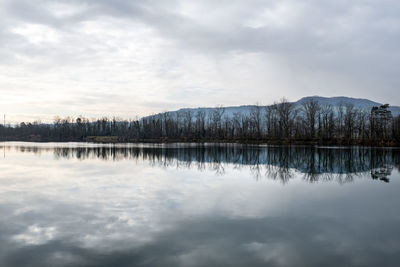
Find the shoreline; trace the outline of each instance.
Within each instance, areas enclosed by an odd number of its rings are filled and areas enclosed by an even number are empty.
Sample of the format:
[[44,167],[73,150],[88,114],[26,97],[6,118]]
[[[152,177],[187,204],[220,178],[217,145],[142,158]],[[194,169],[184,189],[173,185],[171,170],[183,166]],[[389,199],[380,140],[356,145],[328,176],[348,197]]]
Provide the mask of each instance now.
[[87,137],[80,139],[45,139],[34,137],[36,138],[0,138],[0,142],[28,142],[43,143],[54,142],[65,143],[70,142],[87,143],[110,144],[127,144],[150,143],[160,144],[181,143],[191,143],[202,144],[206,143],[225,144],[232,143],[230,144],[253,145],[296,145],[317,146],[338,147],[336,146],[345,147],[351,147],[355,146],[360,147],[391,147],[400,148],[400,142],[393,140],[359,140],[355,139],[349,140],[341,139],[343,140],[324,140],[310,139],[306,140],[302,139],[292,139],[288,140],[282,139],[198,139],[192,138],[170,139],[166,138],[152,139],[132,139],[122,138],[115,136],[94,136],[92,137]]

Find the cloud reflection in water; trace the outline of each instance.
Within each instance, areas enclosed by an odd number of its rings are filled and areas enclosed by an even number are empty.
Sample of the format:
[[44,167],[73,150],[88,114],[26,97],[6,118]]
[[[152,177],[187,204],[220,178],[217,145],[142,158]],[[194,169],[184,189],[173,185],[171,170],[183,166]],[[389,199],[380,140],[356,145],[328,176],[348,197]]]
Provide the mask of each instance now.
[[[229,145],[195,147],[191,146],[83,146],[24,146],[13,144],[6,148],[6,156],[2,161],[0,184],[0,241],[0,266],[185,266],[374,266],[380,265],[395,266],[400,259],[400,233],[397,226],[400,221],[397,211],[399,202],[399,152],[393,149],[332,149],[301,147],[284,148],[276,147],[248,147]],[[389,178],[390,183],[378,183],[371,178]],[[286,182],[284,186],[275,180]],[[355,181],[344,185],[344,181]]]

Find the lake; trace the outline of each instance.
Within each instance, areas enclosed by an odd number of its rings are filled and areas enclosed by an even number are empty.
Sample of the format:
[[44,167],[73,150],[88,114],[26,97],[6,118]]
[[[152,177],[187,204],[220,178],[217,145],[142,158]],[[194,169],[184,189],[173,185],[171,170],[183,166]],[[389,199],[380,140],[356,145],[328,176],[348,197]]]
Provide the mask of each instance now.
[[0,266],[235,266],[399,266],[400,258],[400,150],[392,148],[332,148],[301,146],[286,147],[274,146],[248,146],[229,144],[130,144],[40,143],[6,142],[0,146]]

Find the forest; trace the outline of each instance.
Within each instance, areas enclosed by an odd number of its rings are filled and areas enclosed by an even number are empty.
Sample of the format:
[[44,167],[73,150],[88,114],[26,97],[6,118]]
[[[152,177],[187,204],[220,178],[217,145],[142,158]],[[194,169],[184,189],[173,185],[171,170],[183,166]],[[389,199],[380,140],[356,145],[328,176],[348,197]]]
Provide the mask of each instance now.
[[68,117],[64,118],[56,117],[53,123],[23,122],[17,125],[0,125],[0,138],[4,141],[67,141],[114,142],[234,142],[243,143],[298,144],[353,145],[399,146],[400,140],[400,115],[393,117],[387,105],[374,107],[370,110],[361,109],[349,104],[345,104],[337,106],[323,105],[312,99],[298,106],[284,98],[270,106],[264,106],[254,105],[248,114],[237,113],[227,116],[223,107],[218,107],[209,112],[199,111],[195,113],[189,109],[181,112],[168,112],[133,120],[127,120],[112,118],[89,119],[81,116],[74,118]]

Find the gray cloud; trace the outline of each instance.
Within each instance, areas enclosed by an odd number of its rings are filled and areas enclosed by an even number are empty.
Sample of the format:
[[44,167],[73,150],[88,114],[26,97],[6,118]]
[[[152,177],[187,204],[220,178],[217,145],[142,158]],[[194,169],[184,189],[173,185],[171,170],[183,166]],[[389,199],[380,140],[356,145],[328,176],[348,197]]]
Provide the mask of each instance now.
[[[122,98],[137,96],[141,101],[168,103],[162,107],[171,108],[182,102],[189,105],[242,104],[259,101],[260,95],[267,104],[283,94],[293,99],[309,94],[358,96],[398,105],[400,101],[398,94],[399,75],[396,70],[400,60],[400,53],[397,48],[400,44],[400,4],[396,1],[315,1],[218,1],[136,1],[108,0],[90,1],[49,1],[3,0],[0,22],[0,62],[7,73],[23,67],[23,73],[34,73],[38,70],[52,72],[62,83],[69,83],[77,70],[83,76],[78,89],[90,92],[88,88],[110,86],[121,89],[112,92]],[[188,88],[196,88],[200,97],[196,99],[184,96]],[[18,87],[27,90],[32,86],[17,79]],[[36,78],[37,84],[49,86],[44,79]],[[141,115],[149,113],[149,107],[141,110]],[[0,78],[0,83],[4,89],[6,79]],[[242,95],[242,90],[246,90],[252,94]],[[62,89],[68,96],[70,89]],[[117,82],[125,82],[126,88]],[[210,91],[221,92],[214,95]]]

